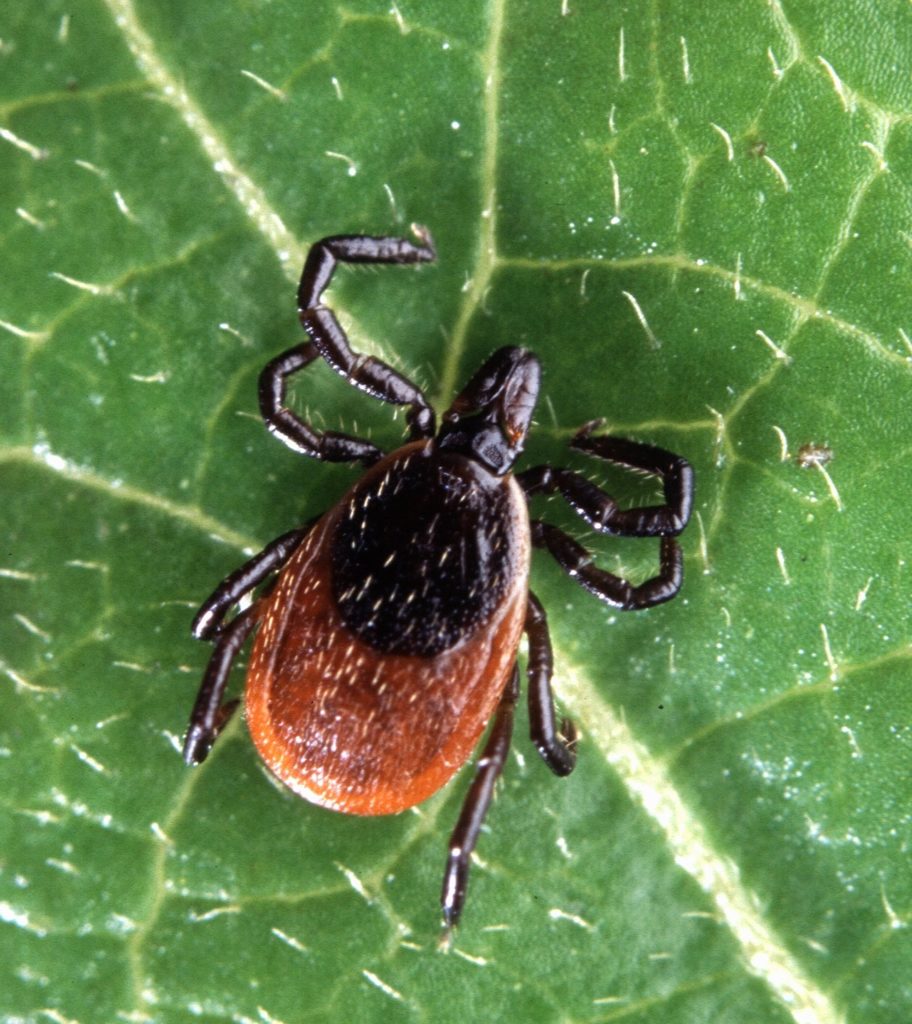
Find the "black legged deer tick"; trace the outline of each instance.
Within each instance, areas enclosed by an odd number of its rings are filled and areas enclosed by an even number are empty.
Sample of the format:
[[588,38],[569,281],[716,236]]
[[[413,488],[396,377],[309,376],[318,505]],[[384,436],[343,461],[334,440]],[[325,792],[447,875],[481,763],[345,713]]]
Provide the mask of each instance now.
[[[446,930],[456,925],[464,905],[470,858],[509,749],[519,686],[517,652],[523,632],[528,636],[528,696],[532,741],[552,773],[567,776],[574,768],[576,732],[569,720],[557,725],[551,688],[552,651],[544,608],[527,586],[531,547],[545,548],[571,577],[610,606],[624,610],[647,608],[675,597],[682,583],[682,553],[675,539],[691,515],[693,475],[687,460],[657,447],[593,433],[597,423],[585,425],[570,442],[573,449],[662,479],[665,504],[620,510],[615,500],[575,471],[542,465],[512,474],[528,430],[539,391],[540,363],[533,353],[515,346],[498,349],[453,400],[439,430],[423,391],[384,362],[354,352],[332,311],[320,301],[338,263],[422,264],[436,259],[429,232],[414,227],[417,242],[390,237],[334,236],[316,243],[309,252],[298,289],[298,315],[309,339],[270,361],[259,379],[259,404],[268,429],[292,449],[320,460],[363,463],[367,470],[342,499],[319,519],[280,537],[223,581],[203,604],[193,623],[193,636],[215,643],[190,719],[183,755],[188,765],[202,762],[237,703],[223,700],[230,668],[249,634],[258,627],[247,674],[245,711],[254,743],[270,771],[293,791],[314,803],[351,814],[380,815],[408,809],[440,789],[469,758],[488,722],[494,719],[450,843],[441,899]],[[365,439],[313,428],[285,405],[286,380],[318,358],[373,398],[406,407],[411,440],[388,455]],[[589,552],[559,528],[528,516],[528,496],[559,493],[591,528],[607,534],[660,538],[660,573],[638,585],[594,566]],[[275,585],[230,619],[228,611],[276,573]]]

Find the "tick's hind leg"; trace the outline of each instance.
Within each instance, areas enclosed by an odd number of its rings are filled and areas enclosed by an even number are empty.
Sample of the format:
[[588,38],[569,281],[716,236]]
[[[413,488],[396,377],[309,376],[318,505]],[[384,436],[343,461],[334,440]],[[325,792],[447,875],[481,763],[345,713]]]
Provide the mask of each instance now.
[[528,678],[528,695],[531,738],[545,763],[557,776],[566,776],[573,770],[576,760],[575,744],[576,730],[570,719],[563,719],[559,731],[556,724],[552,687],[553,657],[546,615],[543,607],[535,595],[529,592],[525,625],[529,646],[527,674]]
[[476,767],[476,772],[462,807],[459,818],[449,840],[449,855],[443,882],[441,901],[445,928],[448,932],[458,923],[465,901],[471,855],[477,842],[484,819],[492,801],[495,783],[502,772],[509,750],[512,736],[514,713],[519,694],[518,667],[514,666],[510,679],[504,691],[494,717],[494,722]]
[[222,703],[232,665],[245,641],[256,624],[253,606],[240,613],[226,624],[224,618],[234,605],[285,564],[300,544],[313,524],[300,529],[291,531],[274,541],[246,563],[223,580],[201,607],[193,622],[192,633],[195,638],[215,641],[216,645],[205,672],[191,715],[183,750],[184,761],[189,765],[201,763],[206,757],[217,736],[227,723],[238,702]]
[[301,323],[311,340],[289,350],[270,362],[261,374],[259,385],[260,408],[269,430],[290,447],[310,456],[330,461],[359,461],[369,464],[379,459],[380,451],[369,442],[342,434],[317,431],[285,406],[286,379],[320,356],[351,384],[375,398],[392,404],[408,406],[407,420],[412,439],[431,437],[435,430],[434,414],[422,390],[383,361],[354,351],[335,315],[321,300],[339,262],[356,263],[405,264],[432,262],[437,256],[427,229],[414,227],[419,245],[407,239],[351,235],[332,236],[315,243],[307,257],[298,290],[298,312]]

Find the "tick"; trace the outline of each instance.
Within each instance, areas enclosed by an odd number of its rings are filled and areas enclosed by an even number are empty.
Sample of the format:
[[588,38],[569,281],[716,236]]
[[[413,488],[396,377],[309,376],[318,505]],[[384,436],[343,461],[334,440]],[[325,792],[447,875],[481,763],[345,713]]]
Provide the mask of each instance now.
[[[265,765],[286,787],[315,804],[354,815],[399,813],[433,795],[469,759],[489,721],[489,731],[450,842],[441,898],[444,925],[451,930],[463,911],[471,855],[508,753],[519,690],[518,650],[523,633],[528,638],[527,690],[532,741],[551,772],[566,777],[575,765],[576,731],[569,720],[557,721],[552,692],[552,650],[545,611],[528,584],[531,548],[545,549],[568,575],[613,609],[643,609],[674,598],[682,583],[682,554],[675,537],[685,528],[692,507],[693,473],[686,459],[658,447],[597,433],[598,421],[583,426],[569,443],[573,450],[660,478],[665,503],[622,510],[611,496],[574,470],[541,465],[514,473],[536,406],[542,372],[536,355],[520,347],[504,347],[493,353],[456,396],[437,430],[433,411],[421,389],[380,359],[355,353],[333,312],[321,300],[338,263],[424,264],[437,258],[429,232],[416,226],[414,240],[354,235],[327,237],[310,248],[298,289],[298,317],[309,339],[270,361],[259,378],[259,405],[268,430],[298,453],[326,461],[360,463],[366,469],[342,499],[315,521],[284,534],[224,580],[198,610],[192,635],[216,644],[193,707],[183,753],[187,764],[201,764],[238,702],[224,699],[230,668],[250,633],[257,629],[247,672],[245,707],[251,737]],[[407,408],[409,443],[387,454],[368,440],[311,426],[286,404],[287,380],[319,358],[368,396]],[[660,538],[659,573],[638,585],[595,566],[588,550],[556,526],[528,516],[528,498],[559,493],[592,530],[612,535]],[[270,581],[242,611],[230,612]]]

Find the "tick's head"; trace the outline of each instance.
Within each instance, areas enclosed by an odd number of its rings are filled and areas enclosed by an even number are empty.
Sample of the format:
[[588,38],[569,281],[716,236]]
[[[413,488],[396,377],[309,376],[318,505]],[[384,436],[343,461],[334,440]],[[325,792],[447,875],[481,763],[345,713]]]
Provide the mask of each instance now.
[[537,357],[527,350],[516,347],[504,347],[495,352],[477,371],[444,415],[437,439],[440,448],[457,452],[481,463],[497,475],[507,474],[522,450],[539,392],[541,369]]

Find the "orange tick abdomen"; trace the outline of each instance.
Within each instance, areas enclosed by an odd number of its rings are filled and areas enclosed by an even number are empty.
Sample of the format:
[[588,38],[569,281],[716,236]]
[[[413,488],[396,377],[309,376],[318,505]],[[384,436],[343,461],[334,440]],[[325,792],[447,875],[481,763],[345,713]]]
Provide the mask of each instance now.
[[[380,461],[311,531],[283,570],[275,590],[264,600],[249,669],[245,704],[250,732],[263,760],[279,780],[310,801],[345,812],[364,815],[393,813],[417,804],[443,786],[469,756],[494,711],[514,662],[526,612],[529,551],[525,501],[516,484],[432,451],[420,441]],[[441,491],[426,507],[435,509],[434,522],[416,509],[409,515],[413,488]],[[358,571],[347,575],[346,547]]]

